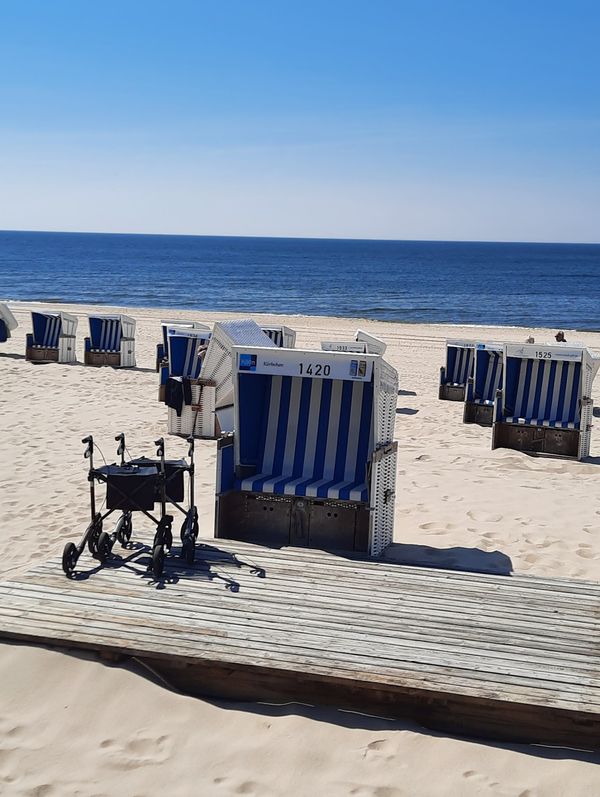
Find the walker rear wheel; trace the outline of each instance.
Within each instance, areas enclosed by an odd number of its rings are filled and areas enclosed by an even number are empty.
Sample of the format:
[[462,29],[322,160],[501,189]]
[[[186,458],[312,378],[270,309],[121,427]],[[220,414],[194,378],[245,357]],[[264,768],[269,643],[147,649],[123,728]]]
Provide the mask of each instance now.
[[101,532],[98,539],[96,556],[103,565],[110,555],[112,548],[112,542],[110,536],[105,532]]
[[116,538],[122,547],[126,547],[131,539],[132,533],[132,521],[130,515],[122,515],[117,523],[116,532]]
[[186,564],[190,566],[194,564],[195,556],[195,546],[194,539],[188,536],[183,540],[181,555],[186,560]]
[[62,561],[62,569],[67,577],[71,577],[76,566],[79,556],[77,548],[74,543],[70,542],[65,545],[63,550]]
[[98,553],[98,541],[101,534],[101,527],[96,526],[90,533],[88,537],[88,549],[90,553],[94,556]]
[[162,545],[156,545],[153,550],[152,559],[152,572],[155,579],[158,580],[162,576],[164,569],[164,561],[165,557],[164,548]]

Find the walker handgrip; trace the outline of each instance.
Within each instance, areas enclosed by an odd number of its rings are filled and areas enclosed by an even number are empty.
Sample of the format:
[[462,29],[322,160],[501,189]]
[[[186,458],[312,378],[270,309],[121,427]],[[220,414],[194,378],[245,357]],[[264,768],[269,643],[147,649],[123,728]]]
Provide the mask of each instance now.
[[158,440],[154,441],[155,446],[157,446],[157,456],[161,456],[161,458],[164,454],[164,438],[160,437]]
[[81,440],[83,444],[87,444],[87,447],[84,453],[84,458],[90,458],[93,452],[93,437],[90,435]]

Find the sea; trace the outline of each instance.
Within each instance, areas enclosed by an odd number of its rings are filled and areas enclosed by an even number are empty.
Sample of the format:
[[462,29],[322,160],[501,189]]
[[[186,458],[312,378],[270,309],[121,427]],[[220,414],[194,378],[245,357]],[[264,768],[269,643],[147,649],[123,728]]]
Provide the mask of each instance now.
[[600,244],[498,243],[233,237],[0,231],[0,299],[65,303],[82,303],[187,309],[197,311],[224,311],[356,317],[387,321],[472,325],[543,326],[584,330],[600,330]]

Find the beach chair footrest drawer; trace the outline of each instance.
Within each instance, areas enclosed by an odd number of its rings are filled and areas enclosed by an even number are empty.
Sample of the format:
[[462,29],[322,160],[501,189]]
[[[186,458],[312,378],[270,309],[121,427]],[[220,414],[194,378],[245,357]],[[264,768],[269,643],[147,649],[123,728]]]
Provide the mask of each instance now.
[[578,458],[580,431],[553,427],[531,426],[519,424],[496,423],[494,427],[493,444],[494,449],[500,447],[514,449],[532,453],[536,453],[573,458]]
[[466,386],[464,385],[444,384],[439,387],[439,400],[458,401],[464,402]]
[[329,550],[368,552],[369,524],[369,510],[367,505],[361,503],[233,491],[219,496],[218,511],[218,537],[240,540],[270,546],[280,546],[311,547]]
[[42,362],[47,361],[58,362],[59,356],[59,352],[58,348],[35,346],[27,347],[26,352],[26,360],[37,362]]
[[464,423],[468,423],[477,424],[481,426],[493,426],[493,418],[494,408],[493,404],[483,404],[472,402],[465,402],[463,419]]
[[88,351],[86,350],[84,354],[84,359],[85,365],[96,366],[102,366],[119,367],[121,363],[121,357],[120,352],[98,351]]

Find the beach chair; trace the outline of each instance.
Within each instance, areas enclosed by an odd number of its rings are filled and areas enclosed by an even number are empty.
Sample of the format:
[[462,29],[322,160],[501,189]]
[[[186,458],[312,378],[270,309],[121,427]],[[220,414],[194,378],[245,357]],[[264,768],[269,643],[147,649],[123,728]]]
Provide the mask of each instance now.
[[339,341],[321,341],[321,349],[324,351],[350,352],[359,353],[368,353],[382,355],[386,352],[387,346],[384,342],[373,336],[358,329],[353,340]]
[[260,328],[273,342],[277,347],[284,348],[294,348],[296,339],[296,332],[286,326],[264,326]]
[[75,316],[64,312],[40,312],[36,311],[31,313],[33,332],[26,335],[26,360],[34,362],[52,361],[62,363],[72,362],[76,361],[76,332],[78,320]]
[[155,368],[157,373],[160,372],[161,367],[168,358],[168,342],[167,338],[169,329],[179,329],[200,330],[210,332],[210,327],[205,324],[197,322],[179,320],[175,321],[161,320],[162,342],[156,345],[156,353]]
[[17,328],[18,324],[11,311],[6,303],[0,303],[0,342],[6,342],[11,336],[12,331]]
[[233,431],[233,404],[232,351],[234,346],[239,344],[260,346],[279,350],[275,344],[252,319],[216,322],[214,327],[203,362],[201,379],[191,380],[181,388],[184,389],[184,400],[179,413],[175,408],[169,407],[168,427],[169,433],[197,437],[214,438],[224,431]]
[[581,459],[589,455],[593,412],[593,403],[591,398],[592,382],[600,364],[600,359],[585,347],[560,344],[504,344],[504,369],[502,390],[497,393],[494,408],[492,449],[503,447],[529,452]]
[[465,400],[467,381],[473,372],[474,352],[475,342],[462,340],[446,340],[446,364],[440,368],[439,400],[461,401]]
[[463,423],[474,423],[484,426],[492,426],[494,404],[497,391],[501,389],[502,381],[504,343],[476,343],[474,352],[473,375],[468,378],[463,415]]
[[163,359],[160,369],[159,392],[159,401],[164,402],[166,385],[169,378],[178,377],[189,379],[196,379],[200,377],[203,359],[201,355],[204,347],[208,344],[211,334],[209,327],[196,328],[180,326],[168,326],[166,330],[166,355]]
[[89,322],[90,336],[84,339],[84,365],[99,366],[126,367],[135,367],[135,334],[136,320],[126,315],[89,315]]
[[396,371],[378,355],[282,349],[275,350],[237,345],[234,350],[234,432],[218,440],[215,537],[243,540],[259,544],[303,546],[378,555],[392,542],[397,446],[393,439],[398,383]]

